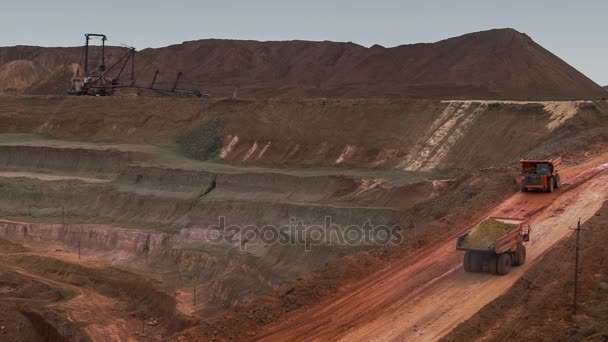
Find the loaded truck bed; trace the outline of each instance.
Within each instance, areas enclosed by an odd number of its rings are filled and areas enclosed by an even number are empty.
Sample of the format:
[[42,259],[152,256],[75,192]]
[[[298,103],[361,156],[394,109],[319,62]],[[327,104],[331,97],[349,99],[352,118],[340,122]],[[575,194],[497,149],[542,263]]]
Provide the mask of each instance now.
[[456,244],[457,250],[465,251],[463,266],[466,272],[489,272],[495,274],[503,275],[509,273],[512,266],[519,266],[525,263],[526,251],[525,247],[523,243],[529,241],[530,227],[527,220],[518,218],[490,217],[483,221],[477,226],[457,239]]

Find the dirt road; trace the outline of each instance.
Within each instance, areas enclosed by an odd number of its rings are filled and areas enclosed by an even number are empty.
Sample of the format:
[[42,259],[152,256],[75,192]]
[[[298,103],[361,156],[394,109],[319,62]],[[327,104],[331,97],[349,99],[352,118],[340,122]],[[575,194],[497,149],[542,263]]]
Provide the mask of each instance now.
[[261,340],[291,340],[295,338],[310,340],[341,340],[356,341],[385,340],[408,341],[414,340],[432,341],[440,338],[509,288],[549,247],[570,233],[569,227],[573,227],[580,217],[584,222],[597,211],[608,197],[608,164],[604,164],[606,155],[585,164],[562,172],[563,188],[558,192],[551,194],[540,193],[516,194],[499,206],[489,215],[530,218],[533,229],[532,237],[528,247],[528,260],[525,266],[514,269],[509,275],[501,277],[485,274],[466,274],[461,267],[462,253],[455,251],[453,239],[415,255],[416,262],[408,266],[397,263],[367,279],[344,290],[339,297],[291,317],[281,324],[269,327]]
[[76,180],[88,183],[104,183],[109,182],[111,180],[86,177],[63,176],[57,175],[53,175],[45,173],[23,172],[0,172],[0,177],[11,178],[31,178],[35,179],[51,181],[64,180]]

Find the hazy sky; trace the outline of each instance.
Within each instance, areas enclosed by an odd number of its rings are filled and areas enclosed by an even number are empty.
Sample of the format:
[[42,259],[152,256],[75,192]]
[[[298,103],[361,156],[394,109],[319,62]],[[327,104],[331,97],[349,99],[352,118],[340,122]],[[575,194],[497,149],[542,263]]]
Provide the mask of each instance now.
[[608,54],[608,0],[572,1],[559,0],[497,1],[488,0],[452,1],[334,0],[279,1],[271,0],[228,1],[186,0],[127,0],[81,1],[47,0],[30,1],[0,0],[0,46],[24,45],[61,46],[81,45],[84,33],[106,33],[112,45],[127,44],[138,48],[157,47],[205,38],[221,38],[267,40],[288,40],[293,39],[314,40],[350,41],[367,46],[378,44],[388,47],[419,42],[431,42],[470,32],[494,28],[512,27],[531,36],[534,40],[557,55],[600,84],[608,86],[608,69],[606,65]]

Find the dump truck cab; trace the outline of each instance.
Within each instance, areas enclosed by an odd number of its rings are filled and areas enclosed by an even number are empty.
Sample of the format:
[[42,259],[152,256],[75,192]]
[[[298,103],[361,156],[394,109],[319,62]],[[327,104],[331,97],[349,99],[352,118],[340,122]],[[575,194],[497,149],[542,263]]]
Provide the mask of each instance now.
[[559,188],[561,185],[559,174],[559,170],[562,163],[561,157],[553,159],[541,160],[520,160],[521,168],[520,180],[522,193],[531,190],[540,190],[548,192],[553,192],[553,190]]

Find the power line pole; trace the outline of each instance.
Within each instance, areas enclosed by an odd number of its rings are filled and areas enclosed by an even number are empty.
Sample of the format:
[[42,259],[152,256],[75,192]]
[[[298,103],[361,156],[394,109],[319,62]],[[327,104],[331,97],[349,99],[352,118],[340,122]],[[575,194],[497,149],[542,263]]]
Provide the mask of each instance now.
[[576,232],[576,252],[575,261],[574,284],[573,307],[573,314],[576,314],[577,309],[578,289],[578,283],[579,265],[579,261],[580,239],[580,233],[582,229],[581,228],[581,222],[580,224],[581,219],[579,218],[577,225]]

